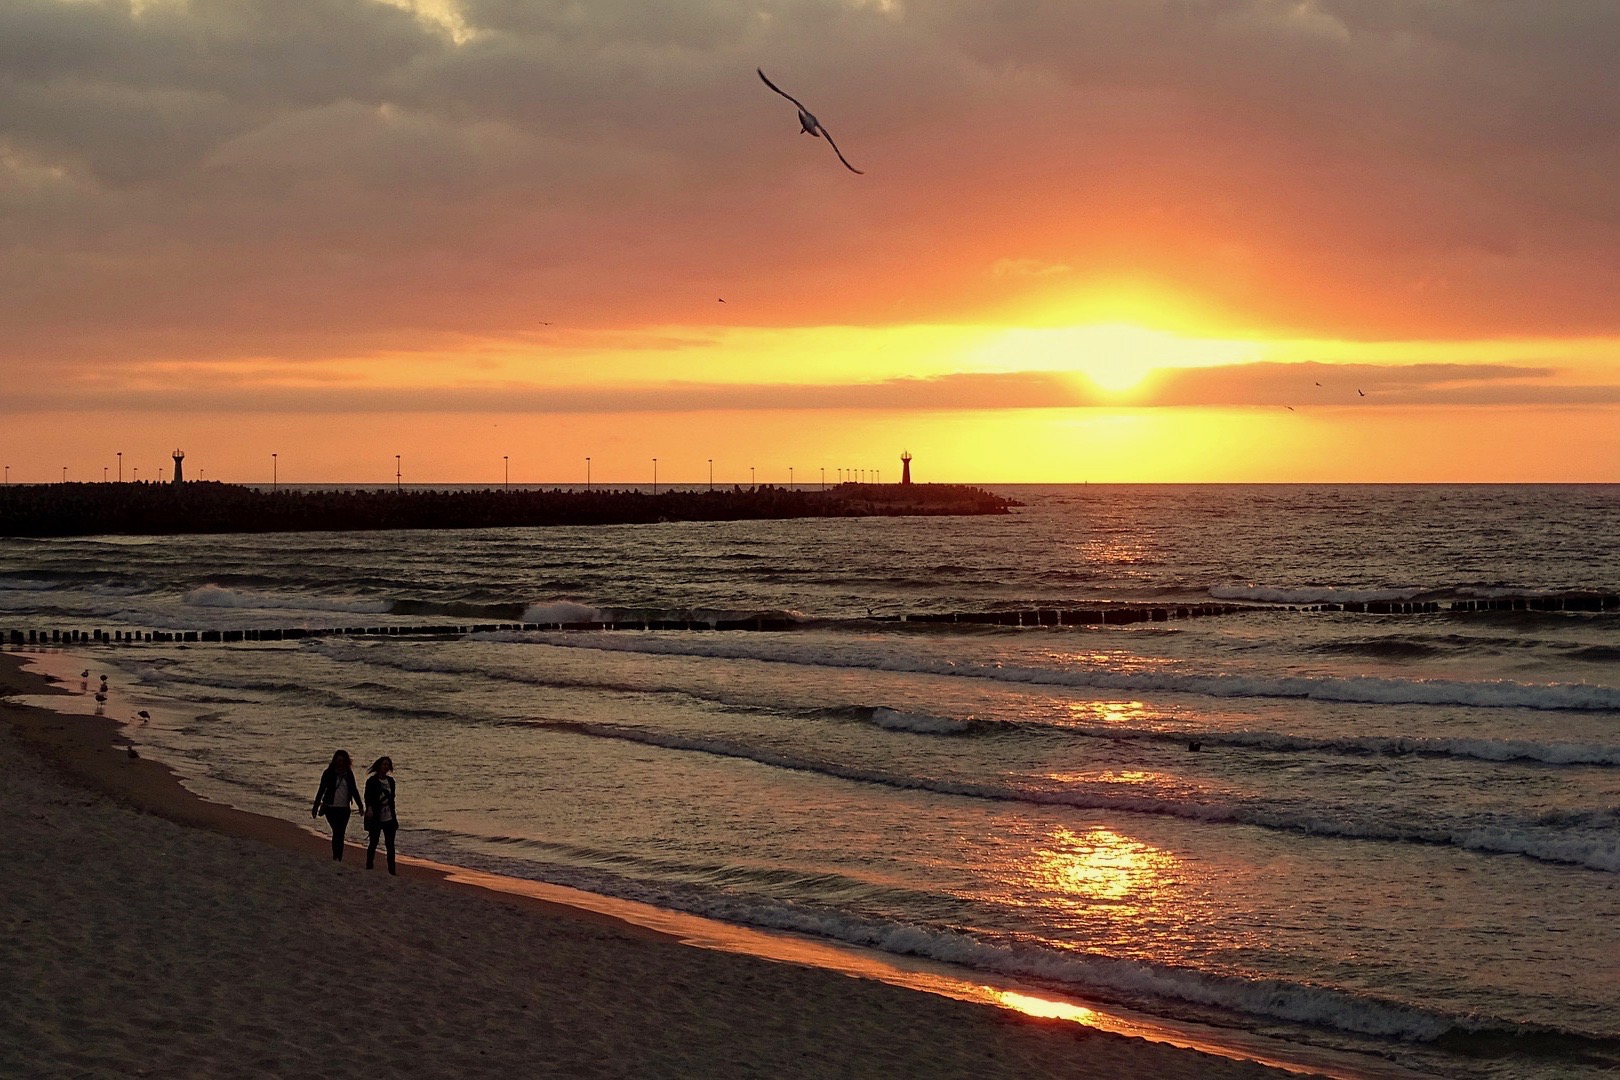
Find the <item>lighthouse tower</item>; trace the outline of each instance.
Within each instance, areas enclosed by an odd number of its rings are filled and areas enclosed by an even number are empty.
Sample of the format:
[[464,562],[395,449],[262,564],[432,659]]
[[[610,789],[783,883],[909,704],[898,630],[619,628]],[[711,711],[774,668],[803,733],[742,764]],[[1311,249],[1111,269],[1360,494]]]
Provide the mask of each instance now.
[[909,485],[912,483],[910,472],[910,463],[913,458],[908,449],[901,454],[902,470],[901,485]]
[[183,481],[183,468],[182,463],[185,456],[182,450],[177,449],[173,452],[174,470],[172,483],[179,486]]

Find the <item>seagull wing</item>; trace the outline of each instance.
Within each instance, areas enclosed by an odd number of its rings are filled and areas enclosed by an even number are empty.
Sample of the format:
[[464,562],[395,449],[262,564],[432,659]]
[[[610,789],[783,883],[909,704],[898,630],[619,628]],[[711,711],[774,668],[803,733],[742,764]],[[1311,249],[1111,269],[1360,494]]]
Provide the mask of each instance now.
[[763,73],[762,69],[756,68],[756,71],[767,86],[773,91],[787,99],[800,109],[808,112],[802,104],[795,98],[779,88]]
[[847,161],[826,129],[818,122],[817,126],[819,134],[825,139],[834,150],[840,161],[851,171],[857,174],[864,175],[863,171],[856,168]]

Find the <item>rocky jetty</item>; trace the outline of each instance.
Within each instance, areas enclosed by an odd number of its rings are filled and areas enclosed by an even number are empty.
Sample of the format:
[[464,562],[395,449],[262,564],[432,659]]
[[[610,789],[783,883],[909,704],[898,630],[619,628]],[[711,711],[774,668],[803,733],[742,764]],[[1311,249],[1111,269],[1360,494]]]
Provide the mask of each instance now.
[[958,485],[839,484],[825,490],[771,486],[707,490],[675,489],[653,494],[637,490],[501,489],[283,489],[278,491],[212,482],[179,484],[103,483],[0,486],[0,535],[29,537],[485,528],[842,517],[1006,514],[1017,503],[981,489]]

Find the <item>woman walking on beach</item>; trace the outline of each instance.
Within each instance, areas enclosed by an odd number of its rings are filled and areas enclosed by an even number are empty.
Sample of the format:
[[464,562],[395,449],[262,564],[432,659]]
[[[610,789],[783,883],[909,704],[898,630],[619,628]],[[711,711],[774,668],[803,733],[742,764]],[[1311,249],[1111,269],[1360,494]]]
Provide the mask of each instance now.
[[397,820],[395,812],[395,782],[391,774],[393,769],[391,758],[384,756],[377,759],[368,770],[371,775],[365,784],[364,809],[364,822],[369,835],[366,862],[367,869],[373,868],[375,855],[380,836],[386,839],[387,868],[390,874],[395,874],[395,838],[397,830]]
[[312,810],[312,817],[325,815],[332,829],[332,845],[333,859],[341,862],[343,858],[345,833],[351,814],[350,805],[363,806],[358,786],[348,752],[340,749],[334,753],[331,763],[322,774]]

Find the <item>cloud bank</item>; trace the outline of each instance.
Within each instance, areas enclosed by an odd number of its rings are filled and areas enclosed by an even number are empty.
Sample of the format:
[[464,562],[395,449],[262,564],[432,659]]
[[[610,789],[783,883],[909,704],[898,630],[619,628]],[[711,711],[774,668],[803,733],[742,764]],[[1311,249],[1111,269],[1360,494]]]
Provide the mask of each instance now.
[[[1469,0],[1231,0],[1197,5],[1111,0],[942,0],[929,4],[843,0],[445,0],[440,4],[352,0],[11,0],[0,7],[0,362],[73,369],[151,359],[351,356],[519,334],[542,318],[603,331],[711,319],[716,296],[746,326],[889,325],[990,314],[1041,296],[1129,282],[1194,297],[1247,326],[1364,337],[1620,333],[1620,79],[1620,8],[1607,0],[1481,3]],[[757,85],[756,64],[817,111],[869,176],[854,177],[797,131],[790,107]]]

